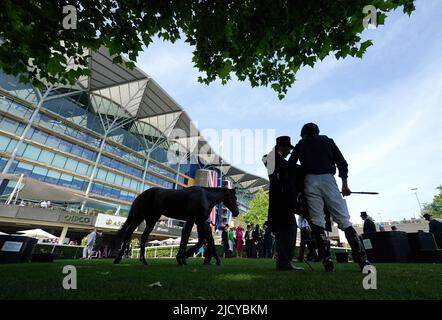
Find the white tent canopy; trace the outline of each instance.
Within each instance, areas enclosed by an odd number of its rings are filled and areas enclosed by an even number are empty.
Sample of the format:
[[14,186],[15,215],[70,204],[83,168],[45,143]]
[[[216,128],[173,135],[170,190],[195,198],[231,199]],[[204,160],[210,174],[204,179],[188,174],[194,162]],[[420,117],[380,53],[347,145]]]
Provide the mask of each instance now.
[[163,240],[162,243],[169,244],[173,244],[175,241],[175,239],[173,238],[170,238]]
[[31,230],[18,231],[18,233],[20,233],[26,236],[39,239],[57,239],[59,238],[41,229],[29,229]]

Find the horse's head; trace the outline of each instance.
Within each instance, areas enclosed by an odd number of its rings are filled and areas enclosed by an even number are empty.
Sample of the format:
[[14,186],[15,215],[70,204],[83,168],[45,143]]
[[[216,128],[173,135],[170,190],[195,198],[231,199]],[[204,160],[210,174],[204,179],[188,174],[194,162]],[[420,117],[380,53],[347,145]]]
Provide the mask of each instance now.
[[223,201],[225,206],[232,212],[232,216],[235,217],[239,215],[239,210],[237,204],[237,200],[236,196],[235,189],[226,189],[227,191],[226,193],[227,195]]

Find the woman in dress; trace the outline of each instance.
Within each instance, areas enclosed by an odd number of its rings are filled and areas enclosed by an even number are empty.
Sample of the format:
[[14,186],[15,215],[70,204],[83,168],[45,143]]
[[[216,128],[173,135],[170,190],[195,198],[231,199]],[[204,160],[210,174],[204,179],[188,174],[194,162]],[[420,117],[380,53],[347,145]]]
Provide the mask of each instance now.
[[244,228],[243,230],[242,226],[238,226],[238,227],[236,230],[236,245],[235,245],[237,253],[237,258],[241,258],[242,256],[243,246],[244,236],[243,238],[244,232]]

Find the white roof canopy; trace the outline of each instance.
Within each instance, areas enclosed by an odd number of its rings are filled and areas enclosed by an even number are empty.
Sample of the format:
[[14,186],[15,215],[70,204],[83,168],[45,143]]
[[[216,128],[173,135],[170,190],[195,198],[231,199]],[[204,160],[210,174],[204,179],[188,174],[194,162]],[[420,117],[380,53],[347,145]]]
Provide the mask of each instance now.
[[[153,78],[138,68],[130,69],[123,64],[114,64],[107,48],[101,47],[97,52],[90,52],[90,63],[91,75],[80,79],[77,84],[93,93],[92,100],[93,107],[97,112],[103,105],[110,108],[104,113],[101,109],[99,112],[111,115],[117,115],[122,116],[122,112],[126,113],[125,117],[133,118],[135,123],[129,130],[148,136],[168,140],[179,144],[192,155],[189,156],[194,159],[198,158],[205,166],[210,166],[218,169],[222,169],[223,175],[229,176],[235,181],[247,189],[252,186],[256,188],[267,185],[268,181],[258,176],[252,175],[232,166],[225,161],[212,149],[185,111]],[[118,111],[114,106],[110,106],[104,100],[111,101],[122,110]],[[180,129],[180,136],[176,136],[172,129]],[[204,154],[200,154],[200,148],[207,144]],[[219,165],[222,160],[222,166]]]
[[[22,187],[19,192],[19,197],[25,199],[42,201],[44,200],[54,202],[64,202],[73,203],[80,202],[104,204],[113,207],[117,205],[87,197],[79,193],[74,192],[70,189],[47,183],[25,176],[24,176],[21,183]],[[7,179],[17,181],[20,179],[20,175],[8,174],[0,174],[0,179]]]

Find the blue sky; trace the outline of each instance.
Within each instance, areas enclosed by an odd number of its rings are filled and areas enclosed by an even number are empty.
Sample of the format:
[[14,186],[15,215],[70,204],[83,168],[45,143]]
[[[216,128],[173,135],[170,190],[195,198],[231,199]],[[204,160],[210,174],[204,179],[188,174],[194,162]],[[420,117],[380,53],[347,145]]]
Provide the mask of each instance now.
[[[295,143],[298,139],[300,129],[305,122],[314,122],[318,124],[322,133],[332,137],[338,145],[349,163],[349,184],[352,191],[379,191],[379,196],[350,196],[347,201],[353,222],[360,223],[359,212],[366,211],[375,219],[385,221],[412,217],[419,212],[415,196],[411,188],[417,187],[421,203],[430,202],[436,192],[435,188],[442,183],[442,70],[442,0],[421,0],[416,3],[417,10],[409,17],[399,10],[389,15],[384,26],[364,31],[363,38],[373,40],[374,45],[368,49],[363,59],[351,58],[337,60],[332,56],[317,64],[314,68],[306,67],[298,73],[296,82],[282,101],[278,100],[276,93],[269,88],[251,88],[248,82],[230,81],[226,86],[216,82],[208,86],[197,83],[198,71],[192,66],[192,48],[183,42],[173,44],[156,41],[139,56],[138,66],[151,76],[185,109],[201,130],[210,129],[219,132],[226,129],[263,129],[265,138],[264,149],[269,148],[275,135],[290,135]],[[252,173],[265,176],[266,172],[260,160],[262,155],[260,148],[252,152],[253,161],[243,161],[224,148],[219,151],[230,162]],[[211,142],[214,149],[219,149],[218,145]]]

